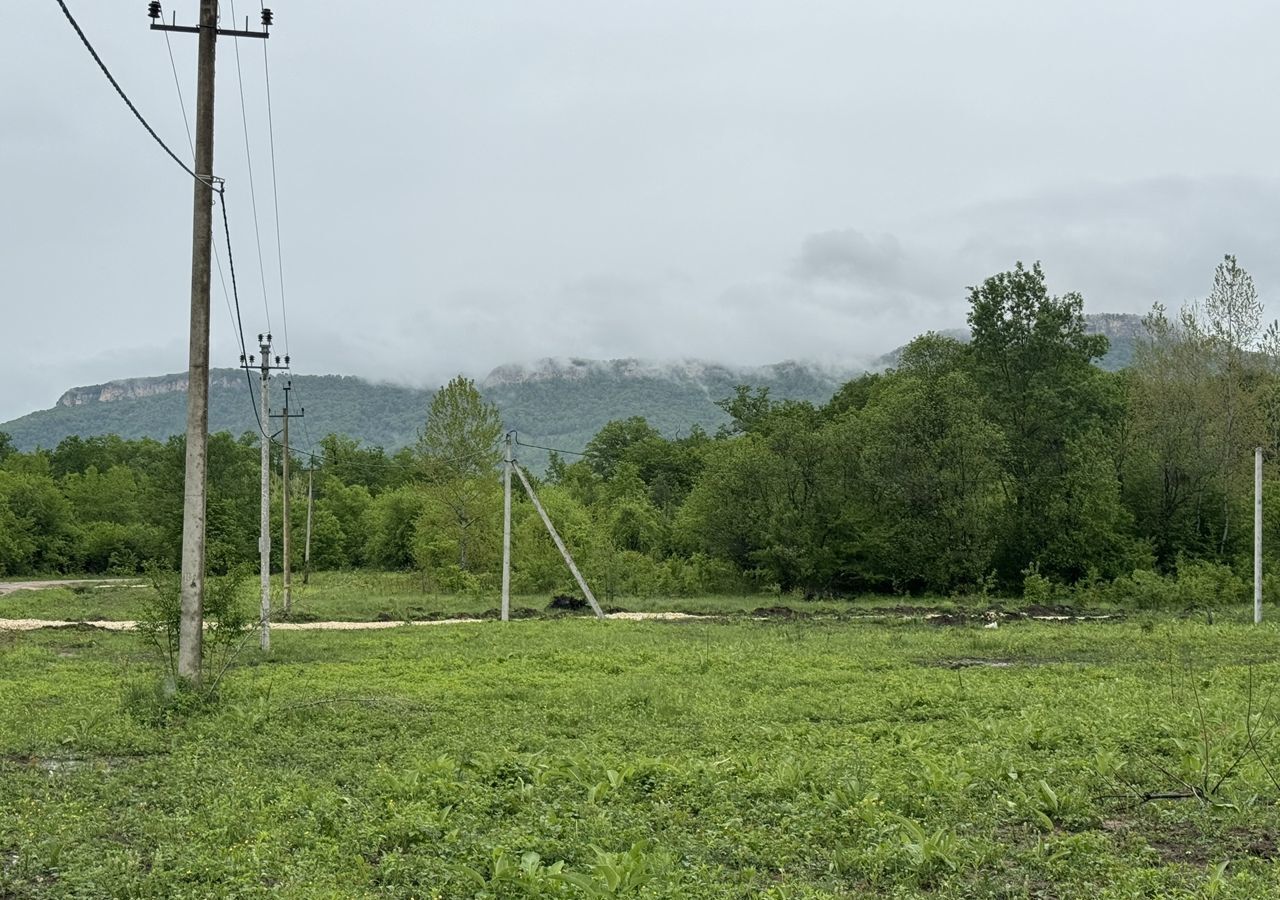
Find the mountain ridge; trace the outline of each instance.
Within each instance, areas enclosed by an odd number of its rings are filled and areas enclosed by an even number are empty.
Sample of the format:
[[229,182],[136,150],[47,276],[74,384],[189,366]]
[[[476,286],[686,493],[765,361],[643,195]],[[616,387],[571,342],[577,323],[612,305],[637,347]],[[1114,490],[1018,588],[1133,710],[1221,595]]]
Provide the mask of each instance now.
[[[506,425],[535,440],[578,452],[608,420],[642,414],[663,433],[678,436],[698,426],[710,430],[729,420],[714,402],[731,395],[739,383],[768,388],[779,398],[825,402],[843,382],[858,372],[812,366],[792,361],[759,367],[738,367],[703,361],[665,363],[637,360],[589,360],[578,358],[566,362],[551,360],[497,367],[477,383],[485,397],[499,407]],[[184,430],[187,372],[120,379],[67,389],[50,409],[35,411],[0,425],[20,449],[50,448],[71,434],[84,437],[112,433],[125,437],[165,439]],[[309,409],[298,430],[304,442],[336,431],[391,450],[413,443],[425,418],[434,390],[368,380],[355,375],[290,375],[296,406]],[[237,369],[210,370],[210,431],[257,432],[254,405],[258,390],[257,379]],[[273,409],[279,401],[281,376],[272,379]]]
[[[497,366],[476,383],[484,396],[498,407],[506,426],[537,442],[578,452],[608,420],[641,415],[668,437],[686,434],[695,427],[713,431],[729,419],[715,403],[732,395],[739,384],[769,389],[773,397],[823,403],[844,383],[865,371],[893,367],[903,347],[860,366],[788,360],[766,365],[742,366],[701,359],[653,360],[634,358],[599,360],[582,357],[556,357]],[[165,439],[184,431],[187,372],[133,377],[67,389],[50,409],[38,410],[0,425],[19,449],[51,448],[70,435],[85,437],[113,433],[124,437]],[[434,390],[346,375],[297,375],[291,375],[296,406],[310,409],[297,430],[302,446],[333,431],[394,451],[414,442],[425,418]],[[210,376],[210,430],[238,434],[258,432],[257,379],[237,369],[212,369]],[[1140,317],[1128,314],[1096,314],[1085,317],[1089,331],[1109,336],[1112,348],[1099,364],[1108,369],[1123,368],[1131,359],[1134,344],[1143,334]],[[273,406],[279,402],[280,375],[273,379]],[[967,340],[967,328],[942,333]]]

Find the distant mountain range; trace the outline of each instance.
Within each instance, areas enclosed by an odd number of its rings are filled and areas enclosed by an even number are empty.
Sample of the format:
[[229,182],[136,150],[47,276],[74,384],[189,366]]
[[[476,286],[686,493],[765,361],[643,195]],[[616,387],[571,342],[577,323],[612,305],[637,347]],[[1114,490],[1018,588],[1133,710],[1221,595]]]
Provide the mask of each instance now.
[[[483,395],[498,407],[508,428],[516,429],[526,442],[579,451],[608,420],[640,415],[669,437],[687,433],[696,425],[712,432],[728,418],[715,402],[732,395],[738,385],[769,388],[772,397],[823,403],[845,382],[864,370],[790,361],[761,367],[737,367],[696,360],[662,363],[628,359],[603,361],[571,358],[544,360],[533,365],[501,365],[478,383]],[[184,373],[122,380],[67,390],[52,409],[37,411],[0,425],[20,449],[52,448],[69,435],[89,436],[112,433],[128,438],[150,437],[163,440],[184,430],[187,377]],[[293,375],[292,407],[307,410],[293,441],[303,447],[329,433],[340,433],[392,450],[412,444],[425,418],[433,391],[336,375]],[[238,369],[215,369],[210,376],[210,429],[238,434],[258,431],[251,399],[257,400],[257,382]],[[1137,316],[1112,314],[1088,316],[1090,330],[1108,335],[1113,347],[1100,364],[1110,370],[1127,365],[1142,327]],[[273,379],[272,407],[278,411],[285,379]],[[892,367],[902,348],[873,362],[872,368]],[[951,335],[966,340],[966,331]]]
[[[524,441],[579,451],[608,420],[641,414],[666,435],[686,434],[696,425],[712,430],[729,419],[714,403],[733,394],[737,384],[767,387],[775,397],[825,402],[843,382],[858,374],[793,363],[744,369],[693,361],[663,365],[632,360],[599,361],[574,359],[544,361],[533,366],[502,366],[478,383],[483,395],[500,409],[506,427],[516,429]],[[67,390],[53,407],[0,424],[21,450],[56,446],[65,436],[113,433],[128,438],[151,437],[162,440],[184,430],[187,377],[184,373],[122,380]],[[293,443],[301,447],[330,433],[341,433],[393,450],[413,443],[425,419],[433,391],[334,375],[292,375],[291,408],[305,410],[305,417],[292,428]],[[214,369],[210,381],[210,430],[237,434],[257,430],[251,398],[256,400],[258,388],[241,370]],[[285,378],[272,380],[272,408],[279,412]]]

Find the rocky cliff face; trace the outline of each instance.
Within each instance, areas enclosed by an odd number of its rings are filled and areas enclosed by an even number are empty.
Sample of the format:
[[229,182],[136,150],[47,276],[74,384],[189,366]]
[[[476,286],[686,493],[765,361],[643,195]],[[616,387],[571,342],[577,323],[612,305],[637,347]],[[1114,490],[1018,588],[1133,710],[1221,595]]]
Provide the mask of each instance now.
[[1102,334],[1113,340],[1133,340],[1147,336],[1146,328],[1142,323],[1142,317],[1134,314],[1107,313],[1085,315],[1086,329],[1091,334]]
[[[56,407],[73,407],[96,403],[104,403],[148,397],[172,393],[186,393],[188,381],[187,372],[160,376],[124,379],[91,386],[75,387],[65,392],[56,403]],[[212,370],[210,378],[210,388],[234,386],[243,375],[238,370]]]

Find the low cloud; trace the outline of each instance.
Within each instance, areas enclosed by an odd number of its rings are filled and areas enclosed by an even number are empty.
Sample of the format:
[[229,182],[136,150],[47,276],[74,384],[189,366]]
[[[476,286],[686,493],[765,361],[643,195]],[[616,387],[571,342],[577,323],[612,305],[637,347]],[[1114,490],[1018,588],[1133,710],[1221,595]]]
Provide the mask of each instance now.
[[[929,329],[955,328],[965,321],[968,287],[1018,262],[1042,261],[1053,292],[1081,291],[1090,312],[1142,312],[1157,300],[1173,306],[1208,293],[1214,267],[1225,252],[1235,253],[1254,277],[1265,302],[1280,278],[1272,248],[1280,242],[1280,180],[1225,178],[1158,178],[1112,184],[1093,183],[951,210],[884,231],[859,224],[798,236],[791,248],[780,247],[777,273],[730,284],[662,262],[649,272],[588,271],[560,282],[499,283],[431,293],[371,290],[358,328],[340,329],[332,316],[295,316],[291,348],[302,371],[348,373],[418,385],[438,385],[459,371],[479,379],[496,366],[553,357],[677,359],[696,358],[750,365],[802,358],[855,367]],[[185,351],[177,312],[162,333],[175,335],[161,346],[86,353],[76,359],[10,359],[4,413],[14,416],[50,402],[67,386],[185,368]],[[215,312],[215,364],[233,365],[238,352],[225,312]]]
[[903,276],[904,253],[900,241],[893,235],[883,234],[870,237],[853,228],[816,233],[803,240],[799,256],[792,268],[792,275],[801,281],[847,283],[869,286],[881,285],[894,286]]

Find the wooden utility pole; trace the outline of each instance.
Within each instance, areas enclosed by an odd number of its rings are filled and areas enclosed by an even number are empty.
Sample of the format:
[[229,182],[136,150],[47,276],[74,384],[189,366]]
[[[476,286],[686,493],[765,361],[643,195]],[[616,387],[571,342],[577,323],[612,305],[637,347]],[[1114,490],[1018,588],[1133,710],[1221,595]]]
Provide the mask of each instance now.
[[283,419],[282,492],[282,576],[283,614],[288,615],[291,610],[292,593],[291,570],[291,506],[289,422],[291,418],[301,418],[305,413],[305,409],[297,413],[290,413],[289,396],[292,389],[291,381],[287,381],[284,390],[285,397],[282,414],[272,417]]
[[604,618],[604,614],[596,599],[579,570],[561,538],[544,509],[520,465],[516,463],[511,464],[555,544],[562,556],[575,580],[597,617]]
[[1260,624],[1262,620],[1262,582],[1263,578],[1262,545],[1263,510],[1262,498],[1263,450],[1259,446],[1255,451],[1255,474],[1254,481],[1255,490],[1254,507],[1254,624]]
[[304,560],[303,585],[309,584],[312,524],[314,499],[313,489],[314,457],[308,469],[308,499],[306,523],[306,535],[304,549]]
[[198,26],[167,25],[159,21],[160,2],[150,3],[151,30],[178,31],[198,34],[193,220],[189,339],[189,358],[181,562],[181,595],[177,669],[179,677],[196,684],[201,678],[206,530],[210,290],[212,245],[214,118],[216,38],[220,33],[266,38],[271,13],[263,10],[263,32],[238,32],[218,30],[218,0],[201,0]]
[[504,478],[503,549],[502,566],[501,621],[508,621],[510,612],[511,522],[511,471],[513,463],[511,433],[507,433],[505,441],[504,464]]

